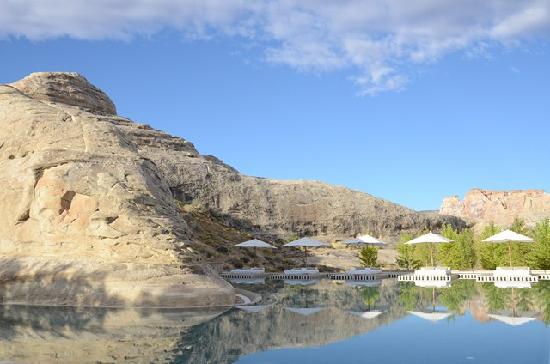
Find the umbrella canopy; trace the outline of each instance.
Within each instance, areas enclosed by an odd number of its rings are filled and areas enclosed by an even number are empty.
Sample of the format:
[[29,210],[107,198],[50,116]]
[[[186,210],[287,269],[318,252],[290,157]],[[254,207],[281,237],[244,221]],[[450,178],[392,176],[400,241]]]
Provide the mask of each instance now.
[[429,321],[436,322],[447,318],[451,316],[452,314],[453,313],[445,312],[428,312],[430,313],[422,312],[413,312],[409,311],[409,313],[418,317]]
[[533,239],[529,237],[515,232],[510,230],[506,230],[483,240],[483,242],[492,243],[505,243],[512,242],[525,243],[529,243],[533,242]]
[[314,239],[309,238],[305,237],[307,238],[304,238],[292,241],[284,245],[286,247],[327,247],[331,245]]
[[365,319],[373,319],[377,317],[383,313],[382,311],[372,311],[360,312],[356,312],[350,311],[351,314],[358,316]]
[[425,243],[429,243],[430,245],[430,254],[432,266],[434,265],[433,252],[433,244],[449,243],[453,241],[438,234],[435,234],[430,232],[430,233],[422,235],[405,243],[407,245],[411,245]]
[[349,245],[364,245],[383,246],[387,244],[367,234],[364,234],[355,238],[344,240],[343,243]]
[[314,239],[309,238],[305,237],[307,238],[304,238],[292,241],[284,245],[286,247],[304,247],[304,262],[307,267],[307,248],[312,247],[310,248],[319,247],[327,247],[331,245]]
[[263,241],[255,239],[253,239],[235,245],[236,247],[247,248],[254,248],[254,254],[253,263],[255,263],[256,257],[256,248],[263,248],[276,249],[276,247],[269,244]]
[[533,239],[524,235],[514,232],[510,230],[506,230],[502,232],[494,235],[488,238],[483,240],[483,242],[492,243],[508,243],[509,256],[509,260],[510,268],[512,265],[512,258],[511,243],[532,243]]
[[527,317],[512,317],[500,315],[493,314],[489,314],[489,316],[493,319],[498,320],[506,324],[513,326],[519,326],[535,320],[535,318]]
[[433,233],[428,233],[411,240],[404,244],[409,245],[425,243],[437,244],[442,243],[449,243],[453,241],[447,238],[446,238],[441,235]]
[[276,247],[265,242],[260,240],[254,239],[253,240],[249,240],[235,245],[237,247],[244,247],[261,248],[265,248],[276,249]]
[[310,307],[312,308],[307,307],[303,308],[289,307],[284,307],[284,309],[290,312],[305,316],[313,315],[314,314],[319,312],[324,308],[320,307]]
[[265,310],[269,307],[272,307],[268,305],[239,305],[235,307],[246,312],[251,313],[257,313],[261,312]]

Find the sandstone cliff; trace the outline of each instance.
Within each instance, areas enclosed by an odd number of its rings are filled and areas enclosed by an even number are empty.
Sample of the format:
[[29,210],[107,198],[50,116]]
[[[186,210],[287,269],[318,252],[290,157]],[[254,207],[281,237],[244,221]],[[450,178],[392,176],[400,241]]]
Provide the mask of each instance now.
[[480,227],[490,223],[494,223],[502,227],[508,227],[513,223],[514,219],[519,218],[523,219],[528,225],[532,225],[542,219],[550,217],[550,194],[540,190],[493,191],[480,189],[469,190],[462,201],[456,196],[452,196],[444,199],[440,209],[440,214],[456,216],[470,221],[476,224]]
[[[229,246],[237,240],[254,235],[263,235],[273,240],[287,238],[294,235],[314,235],[328,237],[345,237],[364,232],[395,236],[400,230],[416,231],[440,227],[446,221],[458,225],[464,224],[461,219],[433,214],[422,214],[367,194],[314,181],[279,181],[246,176],[214,157],[200,155],[192,143],[119,116],[110,98],[80,75],[73,73],[35,73],[15,83],[0,86],[0,207],[2,218],[0,229],[0,282],[6,281],[2,294],[4,302],[55,304],[179,306],[232,303],[232,288],[211,275],[203,274],[197,267],[206,261],[227,258]],[[247,262],[246,252],[233,253],[240,262]],[[62,292],[50,289],[53,281]],[[79,289],[65,289],[69,282]],[[197,213],[209,220],[197,219]],[[24,287],[20,281],[31,282]]]
[[163,174],[154,163],[140,154],[138,148],[117,125],[129,122],[116,116],[113,104],[108,97],[77,74],[57,73],[37,73],[13,84],[0,86],[0,208],[3,217],[0,226],[0,282],[7,282],[0,288],[3,301],[9,303],[100,305],[118,306],[131,305],[163,306],[229,304],[233,302],[232,288],[218,279],[195,273],[182,263],[189,254],[184,248],[189,239],[187,226]]

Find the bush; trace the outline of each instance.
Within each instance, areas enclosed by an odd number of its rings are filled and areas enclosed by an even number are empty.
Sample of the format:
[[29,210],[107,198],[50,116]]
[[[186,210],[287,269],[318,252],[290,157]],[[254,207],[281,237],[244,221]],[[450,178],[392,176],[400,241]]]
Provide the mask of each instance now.
[[412,239],[412,236],[409,234],[403,234],[401,237],[400,242],[397,247],[398,256],[396,260],[397,265],[401,268],[408,269],[408,270],[417,269],[421,266],[421,262],[415,257],[415,245],[405,245],[404,243]]
[[506,259],[506,247],[501,244],[494,244],[486,243],[482,241],[487,238],[500,232],[502,230],[492,223],[484,228],[476,242],[477,248],[477,252],[479,264],[483,269],[487,269],[494,270],[498,266],[502,266],[502,262]]
[[537,223],[533,231],[533,237],[535,242],[532,246],[531,251],[527,259],[531,268],[536,269],[550,270],[550,219],[546,219],[538,223]]
[[368,267],[377,267],[378,248],[371,246],[365,246],[360,250],[359,254],[359,258],[363,266]]
[[473,269],[476,263],[476,257],[474,235],[473,230],[467,229],[458,232],[449,225],[446,225],[442,231],[442,235],[454,241],[453,242],[441,245],[438,254],[438,260],[445,265],[453,269],[465,270],[466,269]]
[[216,249],[217,252],[222,253],[228,253],[229,251],[229,249],[227,247],[223,246],[218,246]]

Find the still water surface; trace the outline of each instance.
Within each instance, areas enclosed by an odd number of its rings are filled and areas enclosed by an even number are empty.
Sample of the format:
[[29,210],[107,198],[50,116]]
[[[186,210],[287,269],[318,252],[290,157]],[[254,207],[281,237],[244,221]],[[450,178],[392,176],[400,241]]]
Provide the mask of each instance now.
[[372,286],[351,286],[343,283],[323,281],[305,287],[278,283],[242,287],[262,295],[262,300],[257,306],[234,308],[226,311],[214,310],[128,310],[45,308],[14,306],[0,308],[0,362],[31,363],[107,363],[119,362],[150,363],[379,363],[476,363],[503,364],[507,363],[550,364],[550,282],[534,284],[530,289],[497,288],[492,284],[477,284],[471,281],[454,281],[450,287],[437,289],[417,287],[412,283],[400,283],[393,280],[385,280]]

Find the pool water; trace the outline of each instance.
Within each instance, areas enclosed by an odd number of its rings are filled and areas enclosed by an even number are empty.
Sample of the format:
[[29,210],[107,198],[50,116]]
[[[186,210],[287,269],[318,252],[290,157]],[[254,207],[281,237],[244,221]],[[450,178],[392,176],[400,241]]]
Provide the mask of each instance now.
[[425,288],[388,279],[362,286],[353,286],[342,282],[322,281],[309,285],[294,285],[278,282],[261,285],[239,286],[262,296],[261,301],[254,305],[223,310],[124,310],[51,308],[12,306],[0,307],[0,362],[47,363],[111,363],[115,362],[158,363],[448,363],[525,363],[550,364],[550,281],[533,284],[531,288],[497,288],[491,282],[482,284],[464,280],[454,281],[448,288]]

